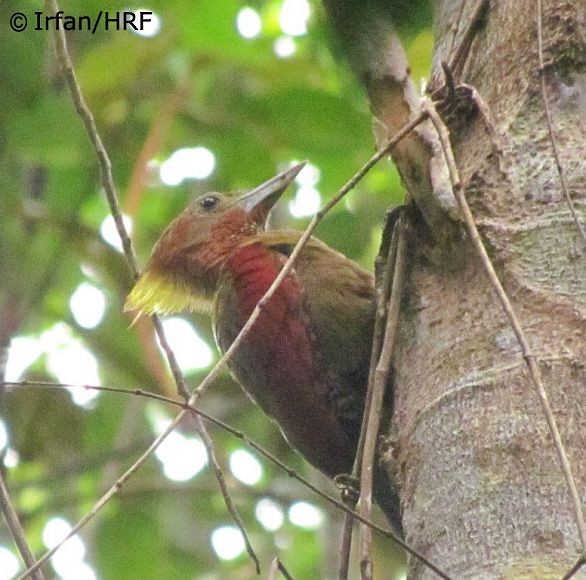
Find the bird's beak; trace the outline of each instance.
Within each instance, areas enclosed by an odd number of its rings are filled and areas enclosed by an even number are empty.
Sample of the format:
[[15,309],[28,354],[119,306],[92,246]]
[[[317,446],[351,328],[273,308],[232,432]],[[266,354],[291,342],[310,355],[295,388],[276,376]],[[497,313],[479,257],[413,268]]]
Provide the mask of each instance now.
[[270,211],[281,195],[295,178],[307,162],[302,162],[282,172],[250,191],[241,196],[237,203],[242,208],[248,213],[255,216],[259,222],[264,222]]

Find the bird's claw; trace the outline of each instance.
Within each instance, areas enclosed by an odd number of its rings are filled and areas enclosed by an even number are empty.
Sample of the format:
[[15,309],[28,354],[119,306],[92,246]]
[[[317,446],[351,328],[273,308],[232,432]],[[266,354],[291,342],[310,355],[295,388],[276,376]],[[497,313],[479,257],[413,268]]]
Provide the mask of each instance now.
[[334,482],[336,486],[340,491],[341,498],[345,505],[354,510],[360,496],[360,479],[350,474],[340,474],[334,477]]

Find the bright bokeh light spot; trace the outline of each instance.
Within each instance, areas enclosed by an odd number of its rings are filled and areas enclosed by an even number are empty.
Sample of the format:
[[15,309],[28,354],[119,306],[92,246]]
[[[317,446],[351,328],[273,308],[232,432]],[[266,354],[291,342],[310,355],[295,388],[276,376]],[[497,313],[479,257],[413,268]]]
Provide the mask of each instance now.
[[279,16],[279,24],[283,32],[291,36],[299,36],[307,33],[307,24],[310,14],[310,7],[307,0],[284,0],[282,4]]
[[[65,580],[94,580],[96,576],[92,569],[85,563],[83,562],[86,552],[85,546],[79,535],[74,534],[61,546],[51,559],[52,566],[59,576]],[[55,547],[71,532],[72,528],[68,521],[63,518],[55,517],[48,521],[42,531],[42,540],[46,547],[50,549]]]
[[192,324],[182,318],[177,317],[174,317],[163,320],[163,325],[167,339],[176,357],[181,370],[185,373],[198,369],[204,369],[210,366],[213,360],[213,352],[209,346],[198,334]]
[[86,263],[81,263],[80,266],[80,270],[83,275],[87,278],[91,280],[95,280],[98,279],[98,275],[93,265]]
[[8,443],[8,432],[5,423],[1,418],[0,421],[0,451],[4,450]]
[[[122,245],[113,217],[109,214],[103,221],[100,227],[100,233],[104,241],[119,252],[122,253],[123,250]],[[123,215],[122,217],[125,228],[128,234],[131,234],[133,225],[132,220],[129,216]]]
[[275,40],[274,47],[274,51],[277,56],[284,59],[289,58],[295,54],[297,47],[294,39],[289,36],[282,36]]
[[[191,479],[207,465],[208,459],[206,450],[200,439],[196,437],[188,437],[176,431],[172,431],[155,451],[156,456],[162,464],[164,475],[172,481],[182,482]],[[164,433],[172,422],[159,406],[149,405],[147,409],[147,418],[152,426],[154,433],[158,436]]]
[[97,577],[94,571],[86,562],[80,561],[73,561],[66,560],[60,556],[60,551],[53,556],[52,561],[53,568],[59,575],[61,580],[96,580]]
[[[18,381],[25,370],[43,354],[47,355],[47,370],[53,374],[59,382],[80,385],[100,385],[97,359],[83,344],[80,340],[74,337],[71,328],[61,321],[42,333],[38,338],[24,337],[16,337],[11,342],[8,354],[6,381]],[[76,388],[69,389],[74,403],[84,407],[98,395],[98,391],[93,391]]]
[[262,466],[256,457],[255,457],[245,449],[238,449],[230,454],[229,462],[230,468],[234,476],[243,483],[247,485],[254,485],[259,482],[262,476],[263,472]]
[[[142,37],[151,38],[159,34],[161,30],[161,19],[156,13],[149,9],[142,8],[132,11],[136,15],[133,24],[139,30],[135,30],[132,26],[127,26],[127,29]],[[142,21],[141,18],[141,12],[142,14]]]
[[20,380],[22,375],[26,369],[38,359],[42,355],[43,351],[41,343],[37,338],[29,337],[16,337],[11,340],[8,352],[5,375],[7,381],[16,381]]
[[153,405],[148,405],[146,414],[148,420],[151,425],[154,432],[157,436],[161,435],[167,428],[171,424],[171,419],[163,412],[159,406]]
[[[71,330],[65,323],[58,323],[40,335],[40,340],[47,357],[47,369],[62,383],[78,385],[100,385],[97,358],[78,339],[74,338]],[[82,406],[86,406],[98,396],[99,392],[94,390],[88,390],[76,388],[69,391],[75,404]]]
[[183,148],[177,150],[167,159],[160,165],[160,177],[163,183],[169,186],[176,186],[188,179],[205,179],[211,175],[215,167],[216,160],[214,155],[208,148],[201,147]]
[[295,178],[295,182],[302,187],[315,187],[318,183],[321,176],[321,172],[318,167],[310,163],[307,163]]
[[319,210],[321,203],[321,194],[313,187],[304,187],[299,188],[296,193],[295,198],[289,204],[289,212],[293,217],[300,218],[314,215]]
[[4,466],[9,469],[16,467],[20,461],[20,457],[17,451],[11,448],[6,450],[4,457]]
[[42,537],[43,542],[47,548],[51,549],[57,545],[72,530],[72,526],[64,518],[56,517],[48,521],[43,528]]
[[[45,525],[42,532],[42,538],[43,542],[47,548],[51,549],[58,545],[71,531],[72,527],[66,519],[59,517],[53,517]],[[58,550],[68,554],[68,559],[75,561],[82,561],[85,555],[85,547],[80,537],[76,533]]]
[[273,532],[281,528],[284,522],[284,514],[282,508],[274,501],[267,498],[263,498],[257,502],[255,510],[255,516],[265,530]]
[[192,437],[187,437],[177,432],[171,432],[155,452],[156,457],[160,460],[163,466],[164,475],[170,480],[178,482],[183,482],[192,478],[206,466],[208,460],[206,451],[204,446],[198,438]]
[[86,282],[82,282],[75,290],[70,299],[69,305],[73,316],[77,323],[83,328],[92,329],[98,326],[102,320],[104,316],[106,308],[106,299],[104,293],[95,286]]
[[242,554],[245,549],[245,543],[241,532],[234,526],[223,526],[218,528],[217,528],[212,532],[211,539],[212,546],[218,557],[223,560],[233,560]]
[[10,580],[15,577],[20,567],[18,558],[9,550],[1,545],[0,547],[0,580]]
[[236,21],[237,30],[242,37],[249,39],[255,38],[260,34],[262,27],[261,19],[257,11],[250,7],[243,7],[238,13]]
[[52,567],[62,580],[94,580],[97,578],[91,567],[81,559],[77,560],[77,553],[70,553],[68,546],[78,536],[74,536],[71,541],[69,541],[55,553],[51,560]]
[[323,519],[323,514],[319,508],[312,504],[302,501],[298,501],[291,505],[288,512],[289,520],[295,525],[307,529],[315,529],[321,526]]

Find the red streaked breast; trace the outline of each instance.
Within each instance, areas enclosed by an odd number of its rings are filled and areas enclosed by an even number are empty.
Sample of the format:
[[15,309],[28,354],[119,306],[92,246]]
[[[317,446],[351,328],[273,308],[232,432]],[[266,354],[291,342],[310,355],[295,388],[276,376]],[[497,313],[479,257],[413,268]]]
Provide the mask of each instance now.
[[[305,297],[302,285],[295,272],[285,278],[273,297],[267,303],[249,334],[228,364],[235,378],[258,403],[266,413],[277,421],[286,437],[314,466],[331,476],[344,472],[351,468],[354,449],[337,420],[330,401],[332,385],[326,369],[316,350],[311,322],[304,308]],[[232,253],[225,264],[215,307],[215,338],[223,352],[228,349],[260,300],[274,281],[286,260],[285,256],[258,242],[242,246]]]
[[[243,325],[276,278],[286,260],[284,256],[268,248],[263,244],[258,242],[241,247],[230,256],[225,267],[229,271],[242,324]],[[294,273],[285,278],[273,297],[265,306],[257,324],[257,330],[254,334],[259,339],[265,338],[269,339],[276,333],[283,332],[287,326],[286,322],[295,320],[301,325],[302,309],[302,289]]]

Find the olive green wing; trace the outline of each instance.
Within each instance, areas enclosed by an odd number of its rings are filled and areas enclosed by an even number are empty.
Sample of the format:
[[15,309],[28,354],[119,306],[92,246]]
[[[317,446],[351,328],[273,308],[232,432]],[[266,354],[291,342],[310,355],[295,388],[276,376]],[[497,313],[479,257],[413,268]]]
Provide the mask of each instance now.
[[[328,366],[327,370],[341,387],[363,391],[366,387],[375,314],[374,281],[372,275],[347,258],[316,239],[311,237],[299,256],[294,268],[304,290],[306,311],[312,327],[319,352],[324,353],[323,360]],[[266,232],[261,235],[263,242],[286,255],[290,254],[302,233],[290,232]]]

